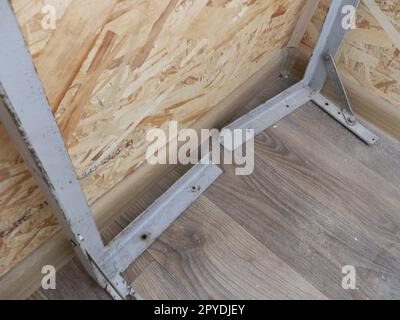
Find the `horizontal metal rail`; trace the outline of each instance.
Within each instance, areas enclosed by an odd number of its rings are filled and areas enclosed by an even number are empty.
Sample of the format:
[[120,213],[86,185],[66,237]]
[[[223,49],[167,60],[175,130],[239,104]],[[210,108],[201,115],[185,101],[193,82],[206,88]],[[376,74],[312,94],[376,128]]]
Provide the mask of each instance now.
[[108,274],[113,275],[116,270],[124,270],[138,257],[169,227],[189,206],[193,204],[202,193],[222,174],[222,170],[216,165],[212,164],[197,164],[180,179],[150,207],[144,212],[113,240],[108,245],[102,259],[102,269]]
[[[250,129],[254,129],[256,136],[277,122],[296,110],[310,100],[313,93],[304,81],[301,81],[281,93],[244,116],[235,121],[231,124],[224,128],[224,130],[234,130],[241,129],[245,130]],[[244,139],[234,141],[234,144],[224,142],[226,141],[221,137],[221,144],[228,150],[232,151],[239,147],[238,143],[242,144],[247,141]]]

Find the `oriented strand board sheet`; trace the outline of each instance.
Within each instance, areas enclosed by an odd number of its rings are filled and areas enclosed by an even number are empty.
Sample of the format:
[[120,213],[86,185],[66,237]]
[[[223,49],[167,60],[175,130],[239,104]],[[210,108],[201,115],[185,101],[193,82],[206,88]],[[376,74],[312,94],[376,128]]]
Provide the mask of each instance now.
[[[358,13],[357,24],[357,28],[348,32],[343,45],[339,59],[339,64],[342,71],[345,75],[358,83],[367,90],[375,92],[379,96],[390,102],[394,108],[400,108],[400,0],[361,0],[361,4]],[[303,42],[304,46],[311,50],[318,37],[320,28],[323,22],[329,4],[329,0],[323,0]]]
[[[181,127],[189,127],[250,77],[288,42],[304,0],[52,0],[11,0],[51,105],[61,129],[80,180],[90,203],[94,202],[142,165],[146,148],[145,133],[149,127],[165,127],[168,120],[178,120]],[[2,275],[51,237],[59,227],[23,162],[0,125],[0,275]],[[54,5],[57,15],[57,28],[53,30],[42,30],[43,5]]]

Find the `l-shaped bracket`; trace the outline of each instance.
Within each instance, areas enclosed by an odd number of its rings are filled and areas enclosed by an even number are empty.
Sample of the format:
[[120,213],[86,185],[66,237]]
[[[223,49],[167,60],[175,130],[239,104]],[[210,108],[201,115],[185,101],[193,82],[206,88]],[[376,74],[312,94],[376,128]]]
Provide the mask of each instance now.
[[[303,79],[294,85],[242,117],[232,123],[225,128],[230,130],[241,129],[254,129],[256,135],[262,132],[307,103],[311,101],[331,116],[367,144],[371,145],[376,143],[380,139],[359,121],[355,115],[353,110],[334,60],[346,32],[346,15],[343,9],[347,6],[351,6],[356,9],[358,7],[360,0],[332,0],[324,25]],[[322,95],[321,91],[327,79],[328,76],[332,81],[341,105],[340,107]],[[292,58],[290,54],[293,50],[289,48],[288,62],[284,63],[282,72],[283,76],[287,75],[293,63]],[[222,138],[221,142],[224,146],[232,151],[240,145],[227,145]],[[247,141],[243,140],[238,143],[243,143]]]
[[223,171],[213,163],[196,165],[108,245],[104,244],[95,222],[65,145],[61,133],[48,102],[30,54],[27,49],[16,18],[8,0],[0,0],[0,119],[37,182],[67,236],[88,273],[115,299],[141,298],[120,274],[148,247],[215,181]]

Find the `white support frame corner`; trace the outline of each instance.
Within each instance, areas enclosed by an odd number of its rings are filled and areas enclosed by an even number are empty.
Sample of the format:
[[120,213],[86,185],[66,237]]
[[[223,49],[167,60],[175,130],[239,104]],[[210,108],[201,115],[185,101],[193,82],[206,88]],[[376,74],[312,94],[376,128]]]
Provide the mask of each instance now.
[[[342,9],[346,6],[352,6],[357,9],[359,4],[360,0],[332,0],[331,4],[319,38],[306,71],[303,79],[294,85],[242,117],[227,126],[226,129],[232,130],[239,129],[254,129],[256,135],[269,128],[277,122],[298,109],[308,102],[312,102],[330,115],[341,124],[367,144],[373,146],[380,138],[362,124],[356,117],[351,108],[346,92],[335,64],[334,59],[339,49],[347,30],[344,28],[343,23],[345,16]],[[326,81],[328,76],[330,76],[342,105],[340,107],[323,95],[321,91]],[[282,70],[282,76],[287,78],[289,70],[293,64],[291,61],[284,63]],[[224,145],[224,140],[220,139],[225,148],[234,149],[240,145]],[[289,50],[288,59],[291,59]],[[318,4],[314,2],[313,5]]]

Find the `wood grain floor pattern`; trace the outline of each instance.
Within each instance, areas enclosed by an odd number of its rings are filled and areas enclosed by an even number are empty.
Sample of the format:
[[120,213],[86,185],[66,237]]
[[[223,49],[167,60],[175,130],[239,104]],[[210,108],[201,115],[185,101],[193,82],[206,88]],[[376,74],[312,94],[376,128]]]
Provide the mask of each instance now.
[[[249,177],[236,177],[233,166],[223,166],[225,173],[155,244],[124,273],[125,278],[147,299],[400,299],[400,144],[384,136],[377,146],[367,147],[319,109],[311,104],[300,109],[257,137],[256,144],[255,172]],[[81,270],[76,260],[65,267],[58,275],[58,290],[52,292],[38,291],[31,299],[109,299]],[[162,180],[152,194],[146,194],[140,203],[134,203],[103,237],[109,240],[133,219],[187,169],[179,168]],[[354,265],[357,271],[357,290],[344,290],[341,286],[344,265]],[[248,103],[250,109],[288,85],[278,82]]]

